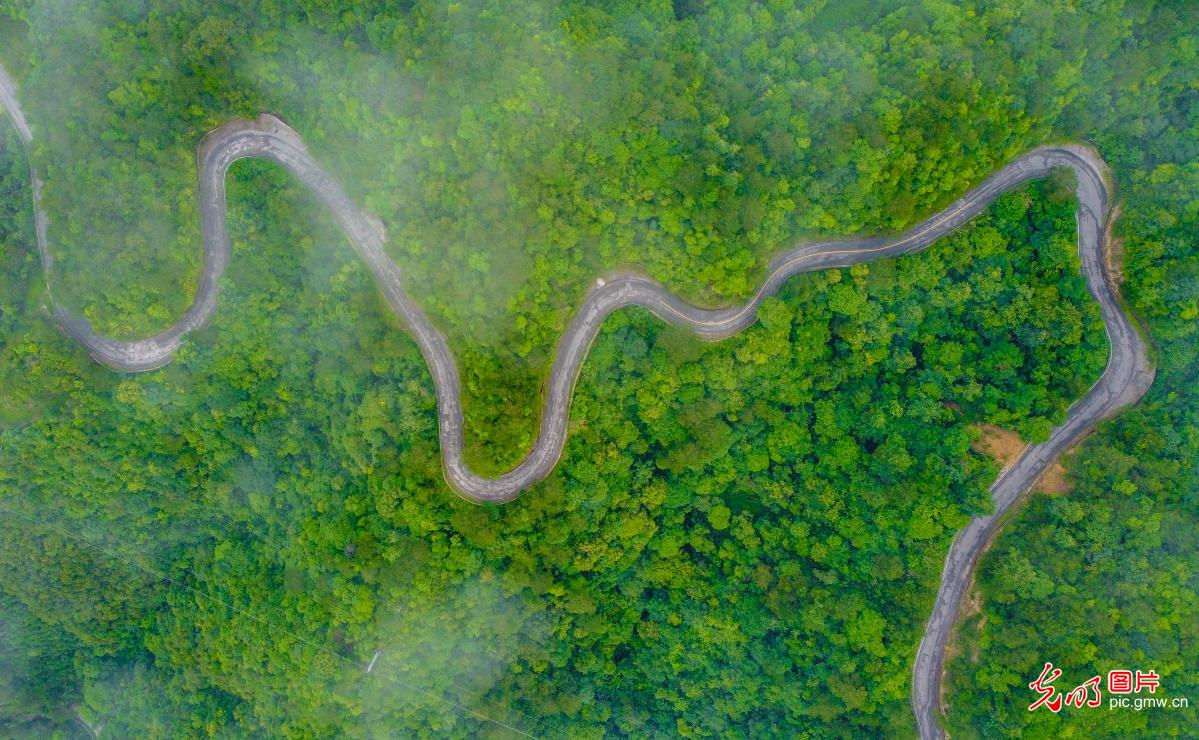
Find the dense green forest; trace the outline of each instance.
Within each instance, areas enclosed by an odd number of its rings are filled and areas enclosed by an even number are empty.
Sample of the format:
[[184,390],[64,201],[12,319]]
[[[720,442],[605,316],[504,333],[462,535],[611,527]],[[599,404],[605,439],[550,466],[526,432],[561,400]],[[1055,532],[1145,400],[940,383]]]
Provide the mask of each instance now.
[[[748,333],[707,345],[633,309],[610,318],[583,369],[562,464],[547,480],[505,507],[474,507],[454,497],[441,478],[432,385],[422,360],[329,219],[281,171],[260,162],[235,165],[228,194],[235,253],[215,320],[163,371],[125,377],[96,366],[51,323],[33,241],[24,155],[6,126],[0,165],[0,724],[8,735],[80,734],[86,724],[116,736],[411,734],[910,736],[910,665],[953,532],[985,508],[997,464],[970,451],[972,421],[993,422],[1039,440],[1096,378],[1107,357],[1099,316],[1077,272],[1069,183],[1048,181],[1002,197],[985,216],[916,257],[794,278]],[[963,631],[963,655],[950,669],[953,735],[1131,730],[1187,734],[1191,712],[1027,714],[1029,666],[1052,659],[1072,677],[1122,664],[1158,670],[1169,693],[1198,697],[1194,520],[1198,517],[1194,325],[1199,315],[1199,122],[1197,10],[1152,3],[716,3],[390,3],[10,2],[0,5],[0,60],[19,78],[49,212],[55,296],[108,332],[135,337],[163,328],[185,309],[200,265],[192,151],[202,132],[233,117],[270,109],[288,120],[363,206],[383,219],[407,288],[451,339],[463,370],[472,458],[487,470],[506,469],[531,444],[552,345],[595,274],[633,262],[692,299],[717,305],[744,297],[774,250],[808,236],[897,230],[955,197],[1018,152],[1048,140],[1088,137],[1113,165],[1124,203],[1126,293],[1159,340],[1159,381],[1144,406],[1101,429],[1072,460],[1073,494],[1030,503],[980,567],[986,625]]]
[[[1068,497],[1036,500],[1013,522],[979,570],[984,609],[961,628],[958,660],[950,668],[951,735],[956,738],[1008,736],[1195,737],[1199,726],[1199,548],[1199,64],[1171,64],[1150,54],[1134,55],[1139,69],[1156,71],[1155,97],[1114,98],[1120,113],[1096,140],[1118,142],[1124,137],[1143,142],[1141,151],[1113,143],[1109,149],[1122,158],[1123,214],[1117,231],[1128,247],[1128,293],[1148,319],[1159,349],[1157,382],[1147,398],[1096,435],[1070,465],[1074,487]],[[1066,692],[1088,679],[1114,669],[1156,671],[1161,677],[1160,695],[1189,699],[1189,709],[1099,710],[1025,711],[1036,694],[1026,689],[1047,660],[1064,670],[1057,686]],[[1169,55],[1199,49],[1199,35],[1192,34]]]

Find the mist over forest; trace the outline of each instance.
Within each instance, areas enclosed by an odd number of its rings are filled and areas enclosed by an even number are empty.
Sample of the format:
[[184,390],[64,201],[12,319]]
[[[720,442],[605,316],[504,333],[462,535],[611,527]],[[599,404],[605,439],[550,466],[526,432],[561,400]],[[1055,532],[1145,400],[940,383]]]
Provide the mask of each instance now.
[[[433,382],[422,355],[321,203],[279,167],[259,159],[235,163],[226,178],[233,251],[214,317],[163,369],[128,375],[97,365],[51,318],[55,301],[116,339],[146,338],[174,323],[193,302],[202,265],[195,147],[213,127],[269,111],[288,123],[360,208],[378,218],[406,290],[448,339],[462,378],[468,463],[485,476],[512,469],[533,447],[556,344],[597,276],[635,268],[703,307],[739,304],[751,296],[775,253],[805,241],[903,232],[1019,155],[1046,142],[1088,141],[1111,166],[1120,213],[1114,227],[1122,298],[1152,342],[1157,379],[1141,403],[1104,423],[1064,460],[1064,493],[1031,495],[986,554],[946,666],[946,728],[953,737],[1190,736],[1199,725],[1199,385],[1199,5],[1171,2],[804,2],[490,2],[0,0],[0,63],[16,81],[32,144],[0,124],[0,735],[19,737],[607,736],[913,737],[911,669],[954,533],[983,512],[1002,463],[979,450],[982,424],[1040,442],[1102,373],[1110,351],[1098,310],[1079,271],[1073,182],[1059,174],[1003,195],[977,219],[916,255],[794,276],[743,334],[709,344],[634,307],[609,316],[580,373],[563,459],[549,476],[506,505],[474,505],[456,496],[443,477]],[[1028,712],[1029,684],[1050,659],[1075,683],[1116,668],[1156,669],[1165,695],[1191,697],[1189,710]],[[43,272],[34,229],[29,165],[40,177],[53,265]]]

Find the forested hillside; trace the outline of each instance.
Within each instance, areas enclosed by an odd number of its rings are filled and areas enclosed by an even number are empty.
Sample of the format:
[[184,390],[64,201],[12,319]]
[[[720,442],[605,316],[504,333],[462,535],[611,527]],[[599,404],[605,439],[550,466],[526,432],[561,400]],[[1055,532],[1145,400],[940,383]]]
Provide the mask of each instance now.
[[[442,482],[431,381],[421,358],[328,217],[276,167],[238,163],[228,185],[234,256],[214,322],[161,371],[125,377],[97,367],[51,323],[31,232],[25,158],[6,126],[0,168],[0,724],[8,734],[80,733],[86,723],[114,736],[449,734],[910,736],[910,666],[952,533],[981,510],[998,465],[970,450],[972,421],[995,423],[1039,440],[1098,376],[1108,354],[1097,313],[1078,274],[1069,184],[1052,180],[1003,197],[985,216],[917,256],[794,278],[746,334],[709,346],[632,309],[610,318],[583,369],[564,460],[551,477],[505,507],[472,507]],[[1194,355],[1197,196],[1196,10],[1146,3],[808,3],[414,3],[6,2],[0,59],[19,79],[51,222],[54,294],[105,332],[137,337],[165,327],[187,307],[200,263],[192,150],[206,129],[266,109],[285,117],[365,208],[382,219],[407,288],[451,339],[463,371],[472,456],[486,470],[504,470],[529,449],[553,343],[595,274],[634,263],[692,299],[718,305],[745,297],[771,252],[805,237],[896,231],[958,195],[1019,152],[1049,140],[1089,137],[1113,165],[1126,207],[1120,223],[1129,295],[1161,343],[1159,383],[1145,407],[1100,431],[1073,459],[1075,493],[1029,506],[983,564],[984,649],[951,665],[954,736],[1047,721],[1095,725],[1107,713],[1024,719],[1028,663],[1055,659],[1070,674],[1133,659],[1170,675],[1168,689],[1197,698],[1193,521],[1196,514]],[[1192,726],[1193,712],[1117,718],[1165,733]],[[1027,635],[1063,635],[1052,656]],[[1153,586],[1127,566],[1143,558]],[[1143,637],[1113,627],[1138,618]]]
[[[882,13],[869,2],[859,17],[879,16],[869,25],[844,27],[844,3],[672,8],[669,3],[619,3],[605,11],[589,4],[425,3],[403,12],[357,3],[315,3],[286,10],[276,4],[228,3],[215,15],[210,1],[171,3],[37,3],[23,14],[40,61],[26,76],[28,116],[39,123],[37,157],[46,181],[63,298],[105,333],[138,337],[166,325],[188,305],[200,269],[193,150],[202,133],[232,117],[268,110],[281,113],[364,206],[383,220],[409,290],[448,334],[463,365],[469,451],[475,464],[497,472],[517,463],[535,437],[540,385],[566,318],[599,272],[634,263],[693,300],[719,304],[746,295],[771,252],[806,235],[892,231],[955,197],[1025,148],[1053,137],[1051,123],[1076,91],[1087,35],[1065,30],[1070,21],[1037,11],[1043,55],[1015,62],[989,47],[976,58],[965,50],[984,41],[986,24],[943,8]],[[1066,91],[1045,95],[1021,85],[1059,77]]]
[[[951,735],[956,738],[1007,736],[1192,737],[1199,727],[1199,506],[1199,138],[1199,67],[1139,52],[1127,62],[1155,79],[1152,96],[1112,97],[1119,110],[1095,136],[1122,163],[1123,211],[1117,230],[1127,249],[1128,293],[1147,321],[1159,348],[1157,381],[1147,398],[1098,433],[1070,465],[1073,489],[1068,497],[1035,500],[1002,537],[979,571],[984,608],[962,628],[958,659],[950,668]],[[1025,689],[1048,660],[1064,671],[1057,685],[1065,693],[1093,676],[1113,670],[1154,671],[1161,676],[1160,696],[1189,699],[1190,707],[1121,711],[1064,709],[1062,714],[1026,711],[1037,695]],[[1194,34],[1181,40],[1182,53],[1199,47]]]

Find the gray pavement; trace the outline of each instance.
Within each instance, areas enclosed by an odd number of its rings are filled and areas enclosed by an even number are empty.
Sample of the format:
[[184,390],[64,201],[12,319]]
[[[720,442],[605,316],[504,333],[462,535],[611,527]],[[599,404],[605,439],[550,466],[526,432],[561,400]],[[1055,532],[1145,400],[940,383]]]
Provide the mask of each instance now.
[[[366,263],[388,303],[411,332],[428,365],[436,389],[443,468],[446,480],[459,495],[473,502],[506,503],[549,474],[559,460],[566,438],[570,404],[580,368],[607,314],[626,306],[643,306],[661,319],[713,342],[737,334],[755,322],[757,307],[797,273],[840,267],[917,252],[966,223],[1004,193],[1061,167],[1075,171],[1078,182],[1078,250],[1089,291],[1099,304],[1111,349],[1108,365],[1099,381],[1071,409],[1046,442],[1031,446],[991,486],[995,513],[974,519],[956,536],[946,560],[940,589],[914,664],[912,704],[922,738],[941,738],[938,701],[944,650],[978,557],[1006,513],[1060,455],[1106,417],[1141,398],[1154,378],[1145,344],[1121,310],[1105,258],[1105,229],[1111,206],[1110,178],[1104,162],[1092,148],[1076,144],[1045,146],[1026,153],[946,208],[899,236],[804,243],[777,255],[756,294],[743,305],[713,310],[690,305],[644,275],[625,272],[597,279],[562,337],[547,381],[539,435],[525,460],[496,479],[479,476],[465,464],[460,375],[446,340],[403,289],[400,270],[385,252],[381,222],[357,209],[337,182],[310,156],[298,134],[274,116],[263,114],[253,121],[236,121],[209,132],[197,150],[204,269],[193,305],[176,324],[147,340],[119,341],[96,335],[87,321],[56,305],[55,311],[64,329],[99,362],[119,371],[144,372],[168,364],[187,333],[205,326],[216,309],[221,276],[230,258],[230,240],[226,224],[225,172],[234,161],[252,156],[279,163],[307,186],[338,221],[355,251]],[[0,69],[0,101],[27,143],[31,135],[20,111],[12,82]],[[37,204],[40,185],[34,178],[39,247],[48,272],[51,263],[45,240],[45,218]]]

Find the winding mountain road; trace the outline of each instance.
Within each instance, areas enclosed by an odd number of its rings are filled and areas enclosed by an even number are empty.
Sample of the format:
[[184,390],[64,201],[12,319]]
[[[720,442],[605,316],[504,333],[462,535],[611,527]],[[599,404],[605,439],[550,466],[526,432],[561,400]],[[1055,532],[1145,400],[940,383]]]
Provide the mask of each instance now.
[[[900,236],[826,241],[801,245],[777,255],[756,294],[743,305],[715,310],[691,306],[646,276],[630,273],[613,274],[596,281],[562,337],[547,381],[539,434],[531,451],[515,468],[496,478],[483,478],[471,470],[463,459],[464,438],[460,375],[446,340],[402,287],[400,270],[385,253],[383,224],[356,208],[339,184],[308,153],[299,135],[276,117],[264,114],[253,121],[236,121],[209,132],[198,146],[199,191],[203,241],[203,272],[193,304],[176,324],[147,340],[119,341],[96,335],[88,322],[55,303],[55,312],[64,329],[99,362],[119,371],[144,372],[168,364],[188,333],[205,326],[216,309],[221,277],[229,261],[231,247],[226,222],[225,171],[237,160],[256,156],[279,163],[309,188],[337,220],[355,251],[366,263],[390,307],[409,329],[428,365],[436,390],[444,476],[456,492],[472,502],[506,502],[549,474],[562,455],[574,386],[582,363],[607,314],[626,306],[642,306],[663,320],[714,341],[734,335],[754,323],[758,306],[796,273],[840,267],[917,252],[966,223],[1004,193],[1062,167],[1077,174],[1078,256],[1090,293],[1099,304],[1111,349],[1109,362],[1100,380],[1069,410],[1065,423],[1054,429],[1048,441],[1029,447],[991,486],[994,514],[975,518],[955,538],[945,563],[941,585],[914,664],[912,704],[922,738],[943,737],[939,722],[939,693],[945,648],[977,559],[1008,511],[1058,457],[1103,419],[1141,398],[1154,375],[1144,342],[1121,310],[1105,257],[1111,198],[1107,168],[1095,150],[1077,143],[1042,147],[1021,156],[949,206]],[[0,68],[0,100],[26,144],[33,138],[20,110],[11,79]],[[40,183],[33,177],[39,249],[48,274],[51,266],[39,196]]]

